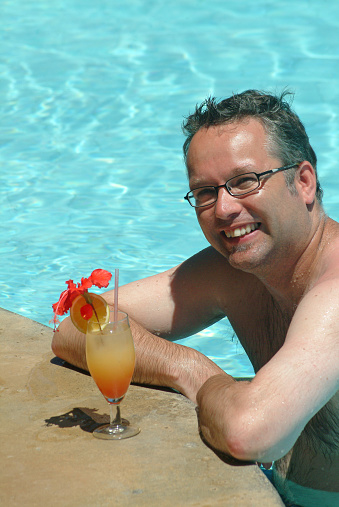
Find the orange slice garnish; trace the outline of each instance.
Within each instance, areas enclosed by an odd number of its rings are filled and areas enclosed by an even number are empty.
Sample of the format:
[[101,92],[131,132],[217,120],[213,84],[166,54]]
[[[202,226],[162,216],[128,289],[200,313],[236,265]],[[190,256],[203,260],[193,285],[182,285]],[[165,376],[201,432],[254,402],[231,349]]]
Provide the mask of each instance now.
[[[96,294],[92,293],[87,293],[87,302],[85,298],[81,293],[73,302],[70,312],[71,319],[76,328],[82,333],[86,334],[88,322],[98,323],[99,319],[100,326],[104,326],[109,320],[109,314],[110,316],[109,308],[105,300],[100,296]],[[88,311],[88,307],[89,301],[88,297],[90,297],[90,301],[94,308],[93,315]],[[91,318],[83,318],[88,316],[91,315]],[[99,329],[99,323],[98,325],[98,331]]]

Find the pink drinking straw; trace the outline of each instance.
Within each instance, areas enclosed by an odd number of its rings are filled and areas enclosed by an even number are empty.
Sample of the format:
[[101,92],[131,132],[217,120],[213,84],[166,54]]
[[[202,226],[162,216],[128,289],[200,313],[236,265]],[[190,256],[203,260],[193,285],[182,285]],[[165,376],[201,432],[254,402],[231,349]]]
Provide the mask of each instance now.
[[115,278],[114,297],[114,322],[117,322],[118,316],[118,293],[119,275],[119,269],[115,269]]

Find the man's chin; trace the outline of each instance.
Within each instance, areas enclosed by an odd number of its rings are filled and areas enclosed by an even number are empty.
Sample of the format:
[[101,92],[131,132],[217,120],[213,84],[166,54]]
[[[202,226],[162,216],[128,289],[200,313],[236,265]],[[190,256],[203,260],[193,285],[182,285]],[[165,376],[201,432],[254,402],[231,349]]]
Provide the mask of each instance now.
[[230,264],[233,268],[248,272],[256,271],[254,270],[263,264],[263,257],[258,255],[258,252],[256,252],[251,249],[246,245],[240,245],[233,248],[227,257]]

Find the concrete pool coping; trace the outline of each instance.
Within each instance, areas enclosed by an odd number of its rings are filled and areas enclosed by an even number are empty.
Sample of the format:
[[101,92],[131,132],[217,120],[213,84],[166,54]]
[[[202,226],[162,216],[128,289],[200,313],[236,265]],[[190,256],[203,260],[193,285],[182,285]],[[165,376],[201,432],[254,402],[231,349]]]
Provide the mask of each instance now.
[[104,506],[113,504],[124,506],[245,506],[283,506],[280,497],[258,466],[233,464],[225,457],[219,456],[206,446],[199,437],[195,407],[189,400],[175,392],[141,386],[131,386],[121,407],[122,414],[142,430],[138,436],[122,441],[110,442],[93,438],[91,432],[98,423],[108,420],[107,404],[89,375],[68,365],[54,356],[50,348],[53,329],[0,308],[1,360],[1,460],[0,499],[3,506]]

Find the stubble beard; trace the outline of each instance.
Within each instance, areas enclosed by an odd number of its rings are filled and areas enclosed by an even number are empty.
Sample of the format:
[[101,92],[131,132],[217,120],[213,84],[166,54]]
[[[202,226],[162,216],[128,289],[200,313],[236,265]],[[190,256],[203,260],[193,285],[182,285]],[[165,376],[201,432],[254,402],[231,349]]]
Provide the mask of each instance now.
[[227,256],[229,263],[233,268],[241,270],[241,271],[253,273],[255,275],[259,268],[259,273],[264,268],[268,261],[267,256],[263,250],[262,246],[257,247],[253,247],[253,245],[234,245],[231,249]]

